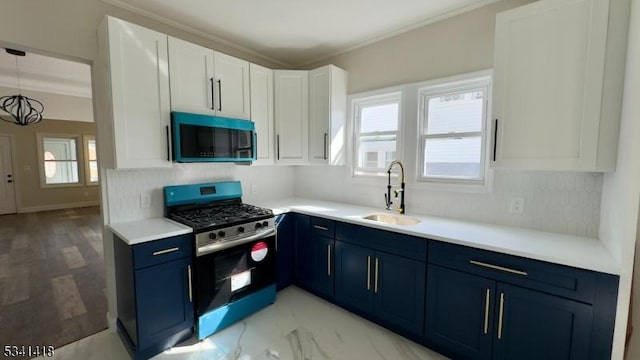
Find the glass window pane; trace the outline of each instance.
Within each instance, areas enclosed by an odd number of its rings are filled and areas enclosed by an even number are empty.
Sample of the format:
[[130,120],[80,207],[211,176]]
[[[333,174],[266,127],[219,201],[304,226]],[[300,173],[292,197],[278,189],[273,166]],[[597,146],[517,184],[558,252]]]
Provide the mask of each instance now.
[[430,177],[480,178],[481,172],[481,137],[448,138],[440,138],[426,139],[425,144],[424,165],[423,176]]
[[49,173],[45,172],[45,184],[59,184],[78,183],[78,163],[75,161],[45,161],[45,169],[53,169],[53,171],[50,170]]
[[89,164],[89,168],[90,182],[98,182],[98,168],[97,161],[90,161]]
[[429,98],[427,106],[427,134],[444,134],[454,132],[472,132],[481,131],[484,111],[484,104],[485,92],[482,88],[465,92],[448,94]]
[[366,133],[380,131],[397,131],[398,127],[398,115],[399,103],[388,104],[362,107],[360,115],[360,133]]
[[58,138],[44,137],[42,141],[43,141],[43,149],[44,153],[50,152],[57,160],[77,160],[76,139],[70,138]]
[[393,159],[392,157],[390,160],[386,153],[391,153],[395,154],[396,146],[396,138],[394,134],[390,136],[366,136],[360,138],[358,152],[358,167],[362,168],[379,169],[386,169]]
[[89,151],[88,158],[90,160],[97,160],[96,145],[96,141],[94,140],[88,140],[88,153]]

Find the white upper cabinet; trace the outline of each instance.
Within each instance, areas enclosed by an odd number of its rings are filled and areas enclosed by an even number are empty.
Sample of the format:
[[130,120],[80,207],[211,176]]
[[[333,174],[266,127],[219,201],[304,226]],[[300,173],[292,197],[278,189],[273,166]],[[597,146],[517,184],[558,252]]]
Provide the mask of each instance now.
[[343,70],[332,65],[328,65],[309,72],[309,163],[340,165],[345,164],[345,131],[346,109],[347,73]]
[[169,37],[169,71],[171,83],[171,107],[173,111],[180,111],[242,119],[250,119],[249,62],[191,43],[178,39]]
[[169,134],[170,112],[167,42],[167,36],[157,32],[108,16],[100,27],[100,56],[98,73],[104,88],[100,88],[101,97],[98,103],[109,119],[98,125],[103,127],[101,141],[108,141],[113,147],[113,154],[105,154],[106,162],[104,166],[120,169],[169,167],[173,164],[169,161],[170,147]]
[[615,168],[621,104],[629,5],[628,0],[557,0],[537,2],[497,14],[496,22],[493,97],[493,167],[538,170],[590,171],[609,171]]
[[309,135],[308,126],[309,122],[308,101],[309,103],[308,92],[308,71],[288,70],[274,70],[275,103],[276,141],[276,162],[280,164],[303,164],[308,163],[308,139]]
[[274,119],[274,95],[273,70],[254,64],[250,64],[250,79],[251,119],[255,124],[257,139],[257,160],[253,163],[260,165],[273,164],[275,159],[274,153],[275,149],[274,136],[275,138]]
[[175,111],[190,112],[202,114],[215,115],[215,105],[213,100],[214,78],[214,71],[213,50],[175,38],[169,37],[169,65],[171,100],[171,109]]
[[215,76],[214,83],[216,107],[219,116],[246,119],[250,119],[250,87],[249,62],[224,54],[218,52],[214,52],[214,68]]

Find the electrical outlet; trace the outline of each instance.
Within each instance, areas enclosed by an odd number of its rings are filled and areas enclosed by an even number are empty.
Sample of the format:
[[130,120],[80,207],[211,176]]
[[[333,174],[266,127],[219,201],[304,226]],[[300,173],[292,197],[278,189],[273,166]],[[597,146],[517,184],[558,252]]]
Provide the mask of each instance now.
[[253,195],[257,194],[258,190],[258,185],[256,184],[251,184],[250,187],[250,193]]
[[150,193],[141,193],[140,196],[140,207],[143,208],[150,208],[151,206],[151,197]]
[[519,214],[523,213],[524,207],[524,199],[522,198],[517,197],[513,197],[511,198],[510,211],[512,213]]

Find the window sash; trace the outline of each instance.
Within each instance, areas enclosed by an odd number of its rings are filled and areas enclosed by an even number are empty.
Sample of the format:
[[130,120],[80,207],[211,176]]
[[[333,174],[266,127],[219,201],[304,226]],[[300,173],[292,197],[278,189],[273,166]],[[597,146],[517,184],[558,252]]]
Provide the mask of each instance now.
[[[419,107],[419,147],[418,151],[419,167],[417,174],[418,181],[422,182],[445,183],[474,184],[484,184],[486,176],[486,153],[488,104],[491,80],[488,76],[487,77],[475,78],[464,79],[453,82],[447,82],[422,88],[418,90],[420,100]],[[428,139],[455,139],[470,138],[472,137],[480,137],[480,155],[479,172],[478,176],[444,176],[440,175],[436,176],[425,175],[426,169],[426,145]],[[481,131],[468,131],[460,132],[452,131],[428,134],[429,128],[429,99],[463,94],[473,92],[482,92],[482,106]]]

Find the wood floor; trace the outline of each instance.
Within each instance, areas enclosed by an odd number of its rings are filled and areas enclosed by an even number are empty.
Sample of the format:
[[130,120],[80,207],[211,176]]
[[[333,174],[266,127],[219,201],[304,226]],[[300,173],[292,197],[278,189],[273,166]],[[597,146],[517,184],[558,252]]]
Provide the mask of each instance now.
[[0,216],[0,345],[51,345],[59,347],[107,328],[106,317],[105,275],[99,207],[83,208]]

